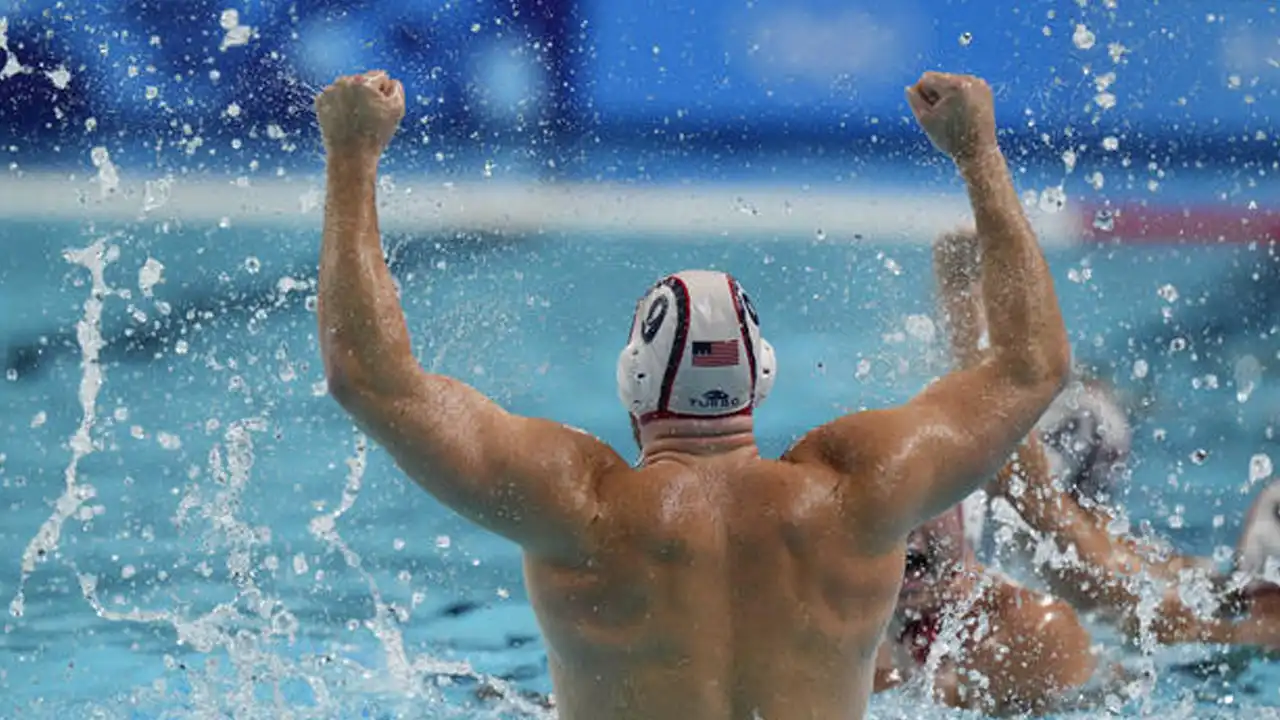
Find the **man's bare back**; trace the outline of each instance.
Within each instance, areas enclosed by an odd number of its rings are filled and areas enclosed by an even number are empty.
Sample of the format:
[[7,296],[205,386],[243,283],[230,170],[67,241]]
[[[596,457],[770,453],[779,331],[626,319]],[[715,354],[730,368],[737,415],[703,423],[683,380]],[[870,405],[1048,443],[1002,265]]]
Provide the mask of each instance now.
[[997,469],[1059,391],[1069,365],[1069,348],[1046,265],[997,145],[990,88],[975,78],[928,73],[906,93],[909,105],[934,144],[953,158],[969,189],[987,272],[986,313],[991,320],[989,360],[942,378],[903,406],[845,415],[808,432],[780,461],[760,460],[754,437],[754,414],[773,386],[778,364],[750,297],[732,275],[692,269],[664,277],[640,298],[617,368],[618,391],[643,456],[635,469],[597,438],[552,421],[512,415],[460,380],[425,372],[414,358],[395,283],[386,266],[377,225],[377,163],[404,112],[403,88],[382,72],[340,79],[316,98],[325,143],[328,181],[319,289],[319,338],[331,394],[414,481],[461,515],[523,547],[532,602],[547,639],[562,720],[843,720],[862,717],[867,705],[877,645],[894,606],[909,531],[959,501]]
[[674,461],[657,463],[605,480],[598,542],[589,564],[571,567],[530,557],[526,561],[526,583],[548,645],[560,711],[565,718],[759,718],[777,720],[857,717],[869,694],[874,654],[893,607],[903,560],[900,547],[877,556],[858,554],[858,540],[848,531],[839,502],[840,479],[825,468],[761,459],[742,452],[688,466]]

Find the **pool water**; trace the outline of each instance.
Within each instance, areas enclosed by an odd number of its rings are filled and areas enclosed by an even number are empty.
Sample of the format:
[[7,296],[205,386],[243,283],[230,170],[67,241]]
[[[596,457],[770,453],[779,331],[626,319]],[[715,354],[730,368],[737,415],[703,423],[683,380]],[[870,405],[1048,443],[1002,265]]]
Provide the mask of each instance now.
[[[546,713],[525,694],[551,690],[537,629],[524,595],[516,547],[463,523],[403,479],[379,449],[367,447],[323,388],[311,299],[319,240],[315,230],[11,223],[0,224],[0,343],[9,373],[0,383],[0,601],[21,600],[20,614],[0,620],[0,718],[539,717]],[[658,275],[690,266],[731,270],[752,293],[780,362],[780,378],[757,423],[763,450],[776,454],[803,431],[850,409],[902,401],[946,365],[932,327],[928,244],[802,239],[674,244],[645,237],[389,237],[418,355],[429,368],[463,377],[516,412],[547,416],[588,429],[627,451],[629,431],[614,392],[614,364],[635,299]],[[1273,318],[1252,316],[1251,295],[1227,278],[1271,261],[1256,247],[1139,246],[1059,249],[1050,255],[1078,360],[1113,375],[1135,404],[1136,470],[1126,507],[1186,550],[1207,554],[1233,543],[1249,499],[1251,457],[1271,452],[1276,386],[1265,367],[1274,354]],[[1158,651],[1155,694],[1123,704],[1122,714],[1193,718],[1274,716],[1280,706],[1280,670],[1265,661],[1224,655],[1211,647]],[[70,474],[82,491],[68,504],[59,542],[20,587],[23,552],[52,513]],[[875,698],[875,717],[921,717],[908,690]],[[101,332],[101,383],[84,383],[83,346]],[[1212,307],[1244,319],[1235,330],[1202,319]],[[92,266],[103,257],[100,318],[94,319]],[[89,407],[91,447],[72,442]],[[63,252],[96,244],[102,250],[69,262]],[[1261,361],[1261,376],[1239,369],[1246,354]]]

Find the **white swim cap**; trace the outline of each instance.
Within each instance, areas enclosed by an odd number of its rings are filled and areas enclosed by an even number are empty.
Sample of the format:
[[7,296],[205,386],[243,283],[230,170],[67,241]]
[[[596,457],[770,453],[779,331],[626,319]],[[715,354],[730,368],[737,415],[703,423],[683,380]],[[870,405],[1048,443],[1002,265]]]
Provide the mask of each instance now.
[[776,361],[772,347],[761,336],[758,314],[739,283],[725,272],[689,270],[670,275],[654,285],[638,303],[628,343],[620,355],[617,368],[619,398],[629,413],[642,423],[663,418],[704,419],[751,414],[770,392],[776,372]]
[[1245,519],[1238,546],[1238,562],[1237,569],[1243,572],[1259,576],[1264,575],[1268,559],[1280,560],[1280,478],[1273,481],[1259,493]]
[[1037,424],[1054,475],[1061,478],[1072,492],[1101,502],[1113,494],[1122,475],[1122,464],[1129,454],[1132,440],[1130,424],[1124,410],[1110,391],[1104,386],[1077,381],[1070,384],[1056,399]]

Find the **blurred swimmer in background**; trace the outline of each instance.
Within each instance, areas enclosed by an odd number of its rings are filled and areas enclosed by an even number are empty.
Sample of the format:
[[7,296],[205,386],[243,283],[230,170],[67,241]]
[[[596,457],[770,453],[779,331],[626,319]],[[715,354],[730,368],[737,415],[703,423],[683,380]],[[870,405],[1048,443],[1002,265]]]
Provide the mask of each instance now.
[[885,691],[929,674],[934,699],[944,705],[998,716],[1047,713],[1079,705],[1077,692],[1094,678],[1099,662],[1092,649],[1090,635],[1069,603],[1022,586],[977,561],[965,538],[962,508],[958,505],[915,530],[909,538],[905,575],[894,616],[877,658],[875,691]]
[[[1093,679],[1099,662],[1091,649],[1091,639],[1073,608],[1066,602],[1022,586],[977,561],[967,529],[967,508],[958,504],[915,529],[908,538],[905,573],[893,618],[877,657],[875,690],[885,691],[922,678],[929,680],[934,699],[944,705],[998,715],[1052,712],[1063,708],[1065,700]],[[939,238],[934,250],[934,269],[943,310],[973,314],[984,313],[978,282],[978,238],[972,233],[956,233]],[[963,361],[977,362],[977,354],[970,353]]]
[[[1252,647],[1268,651],[1280,651],[1280,479],[1263,486],[1246,516],[1231,566],[1219,567],[1212,559],[1178,553],[1167,543],[1108,530],[1116,516],[1115,499],[1126,479],[1131,433],[1126,416],[1113,391],[1101,381],[1085,377],[1070,383],[988,488],[991,499],[1016,513],[1017,529],[1002,536],[1000,544],[1010,544],[1048,588],[1078,610],[1101,616],[1134,637],[1145,635],[1162,644],[1205,643]],[[982,360],[981,337],[985,331],[978,257],[967,256],[972,273],[952,273],[965,278],[968,287],[940,282],[944,318],[952,345],[952,354],[959,367]],[[979,245],[971,232],[959,232],[956,247],[976,249]],[[986,499],[966,502],[971,517],[985,512]],[[981,542],[982,530],[967,529],[970,543]],[[1052,542],[1054,553],[1039,552],[1042,542]],[[1144,597],[1154,601],[1144,621]]]

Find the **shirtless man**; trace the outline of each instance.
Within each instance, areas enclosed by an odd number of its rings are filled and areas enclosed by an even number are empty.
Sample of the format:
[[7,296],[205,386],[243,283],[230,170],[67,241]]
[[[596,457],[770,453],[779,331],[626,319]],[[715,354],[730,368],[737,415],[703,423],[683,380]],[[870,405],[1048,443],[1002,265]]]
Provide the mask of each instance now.
[[[1097,662],[1090,648],[1091,640],[1073,608],[1065,602],[1022,587],[978,564],[966,534],[965,509],[959,504],[913,531],[908,539],[905,576],[895,612],[877,660],[875,691],[891,689],[924,673],[931,673],[934,698],[945,705],[997,715],[1046,712],[1059,706],[1065,693],[1090,681]],[[974,315],[982,312],[980,298],[973,293],[978,274],[977,241],[971,233],[942,237],[935,246],[934,264],[944,325],[949,327],[958,366],[965,367],[978,361],[975,336],[967,337]],[[942,633],[949,637],[942,652],[935,643]]]
[[566,720],[831,720],[862,717],[870,696],[876,652],[896,602],[909,530],[956,503],[997,469],[1062,387],[1070,354],[1051,279],[997,144],[991,91],[977,78],[928,73],[906,91],[909,105],[935,145],[953,158],[966,184],[984,243],[992,349],[985,363],[940,379],[903,407],[847,415],[811,431],[777,461],[759,457],[751,417],[772,386],[776,368],[752,304],[736,281],[722,273],[689,270],[660,280],[640,299],[618,367],[618,388],[642,451],[638,467],[589,434],[546,420],[513,416],[460,380],[427,373],[415,361],[393,279],[384,261],[376,219],[375,189],[378,160],[404,112],[403,90],[383,72],[339,79],[316,99],[326,149],[328,181],[319,291],[319,337],[331,393],[412,479],[458,513],[522,546],[529,594],[546,642],[559,715]]
[[[1072,395],[1069,388],[1054,404],[1049,423],[1042,419],[1038,426],[1057,428],[1059,432],[1033,432],[997,475],[991,495],[1010,504],[1031,531],[1058,545],[1059,558],[1035,569],[1052,590],[1078,610],[1100,614],[1133,635],[1146,631],[1159,643],[1172,644],[1199,642],[1256,647],[1280,652],[1280,587],[1266,571],[1267,563],[1280,561],[1280,479],[1272,480],[1256,497],[1241,530],[1233,573],[1220,574],[1211,559],[1180,554],[1127,534],[1114,534],[1107,529],[1113,518],[1108,502],[1117,463],[1124,462],[1128,452],[1127,424],[1118,408],[1108,406],[1105,397]],[[935,255],[935,265],[952,269],[940,273],[944,313],[955,357],[961,368],[982,360],[979,342],[984,326],[976,235],[964,231],[948,237]],[[1199,584],[1217,607],[1191,607],[1180,590],[1184,584]],[[1020,553],[1030,558],[1040,537],[1013,534]],[[1146,594],[1160,599],[1144,620],[1142,604]],[[1086,384],[1083,392],[1098,392]],[[1073,413],[1075,420],[1061,421]]]

